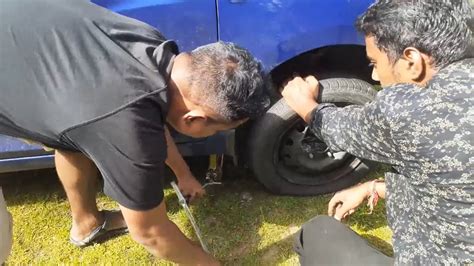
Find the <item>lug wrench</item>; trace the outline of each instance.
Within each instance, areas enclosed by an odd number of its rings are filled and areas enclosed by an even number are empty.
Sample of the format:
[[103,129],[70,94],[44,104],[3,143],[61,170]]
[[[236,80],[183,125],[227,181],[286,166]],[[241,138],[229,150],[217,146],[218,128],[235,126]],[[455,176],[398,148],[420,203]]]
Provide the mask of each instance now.
[[206,253],[210,253],[204,241],[200,230],[191,212],[187,203],[186,199],[181,192],[175,181],[172,181],[171,184],[178,198],[179,203],[183,208],[186,214],[186,215],[194,229],[196,236],[197,236],[202,248]]

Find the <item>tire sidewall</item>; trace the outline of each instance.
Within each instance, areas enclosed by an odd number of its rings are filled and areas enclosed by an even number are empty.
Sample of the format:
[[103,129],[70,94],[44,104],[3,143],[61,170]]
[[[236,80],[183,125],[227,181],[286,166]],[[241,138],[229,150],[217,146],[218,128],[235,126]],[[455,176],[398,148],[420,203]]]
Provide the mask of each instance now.
[[[363,161],[347,174],[331,182],[321,185],[307,185],[297,184],[290,182],[278,172],[274,158],[275,154],[279,152],[280,142],[282,137],[295,122],[299,117],[286,103],[282,98],[268,110],[265,116],[258,120],[254,126],[250,135],[249,160],[251,168],[259,181],[263,183],[265,187],[274,193],[288,195],[299,195],[303,196],[323,194],[340,190],[356,183],[368,173],[373,164]],[[374,93],[369,91],[365,96],[357,93],[351,93],[340,98],[344,100],[351,99],[352,103],[360,104],[374,98]],[[332,92],[327,89],[325,97],[331,99],[338,99],[337,92]],[[332,79],[336,81],[342,79]]]

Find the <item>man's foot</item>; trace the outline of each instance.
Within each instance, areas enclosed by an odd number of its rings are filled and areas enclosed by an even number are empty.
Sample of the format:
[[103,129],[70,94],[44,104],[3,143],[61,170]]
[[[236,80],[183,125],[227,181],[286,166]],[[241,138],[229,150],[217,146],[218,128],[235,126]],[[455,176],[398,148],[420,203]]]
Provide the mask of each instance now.
[[[124,220],[122,213],[119,211],[112,211],[104,210],[100,212],[101,216],[99,221],[99,219],[92,219],[87,223],[83,222],[82,228],[75,226],[71,229],[70,242],[75,245],[79,247],[83,247],[93,243],[94,242],[98,242],[103,241],[108,239],[128,232],[127,226]],[[87,232],[84,228],[90,229]],[[79,228],[83,232],[81,235]]]

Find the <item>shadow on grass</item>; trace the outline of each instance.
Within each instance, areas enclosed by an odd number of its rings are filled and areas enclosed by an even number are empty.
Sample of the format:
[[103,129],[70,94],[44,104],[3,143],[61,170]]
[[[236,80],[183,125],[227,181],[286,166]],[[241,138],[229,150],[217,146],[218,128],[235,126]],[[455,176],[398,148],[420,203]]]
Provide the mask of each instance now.
[[[319,214],[326,214],[327,206],[330,196],[323,196],[306,198],[298,197],[277,196],[270,194],[256,181],[248,178],[244,178],[226,184],[197,205],[192,208],[205,239],[213,253],[227,265],[273,265],[284,262],[291,257],[296,259],[292,249],[293,235],[304,222]],[[383,207],[379,207],[375,212],[375,216],[365,217],[362,221],[358,221],[361,217],[354,217],[355,223],[362,224],[367,220],[368,224],[363,229],[368,230],[386,226]],[[374,245],[380,246],[384,249],[389,250],[385,241],[381,240]],[[251,195],[252,200],[245,200],[243,195]],[[187,228],[192,231],[188,222]]]
[[293,230],[296,231],[302,223],[313,215],[306,212],[294,213],[297,209],[298,199],[287,197],[280,197],[268,194],[261,185],[250,179],[243,179],[226,184],[223,188],[216,189],[215,193],[201,203],[193,210],[198,220],[201,221],[203,233],[213,253],[226,265],[275,265],[286,260],[292,253]]
[[[213,253],[227,265],[273,265],[284,262],[290,257],[296,258],[292,251],[293,235],[303,223],[317,215],[327,213],[327,203],[332,195],[313,197],[296,197],[278,196],[270,194],[255,180],[244,176],[237,180],[231,181],[209,193],[208,197],[192,208],[194,214],[199,224],[205,239]],[[367,207],[355,213],[348,225],[356,225],[362,231],[374,230],[386,226],[385,210],[382,200],[371,215],[367,214]],[[391,246],[385,241],[369,234],[361,235],[375,246],[388,255],[393,253]],[[383,175],[385,168],[381,168],[367,178],[372,179]],[[187,230],[192,231],[191,225],[186,223]]]
[[366,234],[361,234],[361,236],[367,240],[371,245],[383,253],[388,256],[393,257],[393,250],[392,245],[389,244],[384,240],[378,237],[372,235]]
[[44,202],[58,202],[67,200],[65,193],[55,172],[52,168],[51,169],[43,170],[23,172],[4,174],[0,175],[0,184],[3,188],[6,200],[9,206],[28,205],[38,203],[39,201]]
[[[14,206],[34,204],[40,202],[46,203],[49,202],[62,202],[67,201],[66,194],[54,169],[46,169],[44,170],[30,171],[4,174],[0,174],[0,186],[2,186],[4,194],[9,206]],[[180,210],[176,199],[174,200],[175,196],[174,194],[165,196],[166,201],[171,203],[168,207],[170,212],[176,212]],[[99,186],[98,197],[103,196],[103,181],[99,178]],[[169,180],[172,178],[167,176],[166,178]]]

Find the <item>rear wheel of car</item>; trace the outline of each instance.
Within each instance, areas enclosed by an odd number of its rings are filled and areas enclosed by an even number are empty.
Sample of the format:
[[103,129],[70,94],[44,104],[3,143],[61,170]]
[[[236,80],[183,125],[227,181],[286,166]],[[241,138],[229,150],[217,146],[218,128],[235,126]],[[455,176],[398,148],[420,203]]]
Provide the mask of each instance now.
[[[315,195],[333,192],[355,184],[369,172],[373,163],[363,161],[346,152],[331,153],[323,148],[318,152],[309,153],[303,150],[301,144],[307,126],[301,118],[281,99],[273,105],[265,115],[255,123],[250,136],[250,165],[258,180],[271,191],[278,194],[295,195]],[[353,104],[362,105],[374,99],[377,92],[369,83],[356,79],[333,78],[320,81],[320,94],[318,102],[329,103],[334,103],[339,106],[344,106]]]

